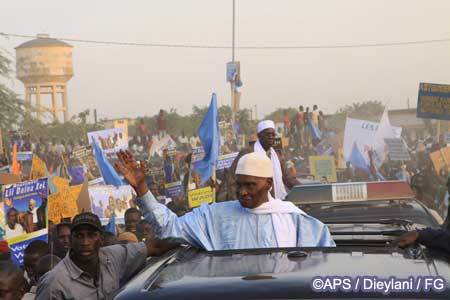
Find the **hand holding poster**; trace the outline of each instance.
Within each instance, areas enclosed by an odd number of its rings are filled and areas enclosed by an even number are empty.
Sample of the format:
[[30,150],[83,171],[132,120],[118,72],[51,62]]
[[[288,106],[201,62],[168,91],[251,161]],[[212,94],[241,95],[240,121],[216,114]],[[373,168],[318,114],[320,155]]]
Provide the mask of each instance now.
[[5,230],[5,237],[9,243],[12,250],[12,257],[14,262],[18,264],[23,264],[23,251],[31,240],[38,239],[47,240],[48,233],[46,216],[47,210],[47,203],[48,189],[47,178],[43,178],[37,180],[22,182],[9,185],[3,186],[2,199],[0,213],[0,226]]

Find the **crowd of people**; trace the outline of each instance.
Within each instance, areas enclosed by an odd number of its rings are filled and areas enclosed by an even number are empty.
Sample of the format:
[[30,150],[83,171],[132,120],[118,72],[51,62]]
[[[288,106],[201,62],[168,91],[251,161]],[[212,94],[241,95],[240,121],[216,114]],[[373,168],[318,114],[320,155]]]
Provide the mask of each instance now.
[[[144,267],[146,256],[156,256],[176,246],[177,245],[155,240],[153,231],[149,223],[143,219],[140,211],[135,208],[129,208],[125,214],[125,224],[117,228],[119,233],[115,234],[107,231],[102,227],[99,217],[92,213],[82,213],[74,217],[72,222],[63,222],[49,228],[48,242],[41,240],[36,240],[29,243],[24,252],[23,270],[11,262],[11,251],[6,241],[0,241],[0,299],[70,299],[72,295],[76,295],[76,299],[98,299],[110,296],[116,289]],[[55,268],[53,272],[48,272]]]
[[[120,151],[114,159],[116,168],[137,193],[124,213],[124,224],[102,226],[97,213],[83,212],[58,224],[49,223],[48,242],[37,240],[30,242],[24,253],[23,270],[11,263],[11,250],[5,241],[0,242],[0,292],[0,299],[64,299],[70,298],[97,299],[111,296],[128,280],[144,267],[147,256],[159,255],[184,243],[208,250],[249,248],[310,246],[335,247],[334,242],[326,225],[295,207],[292,203],[283,201],[290,189],[309,176],[308,156],[325,154],[334,155],[338,166],[340,158],[337,149],[329,146],[329,139],[339,133],[330,128],[322,112],[314,105],[312,110],[300,106],[293,118],[286,113],[283,118],[283,131],[277,132],[275,123],[270,120],[260,121],[255,129],[257,135],[248,139],[245,147],[238,147],[235,137],[227,135],[221,145],[222,154],[238,152],[230,167],[208,181],[215,192],[216,203],[192,210],[188,207],[186,192],[168,201],[161,201],[160,197],[168,198],[164,191],[165,183],[180,181],[185,192],[188,187],[193,151],[201,146],[201,139],[195,134],[189,137],[183,133],[179,136],[169,136],[167,120],[164,110],[159,112],[155,133],[151,134],[144,120],[140,121],[135,135],[130,138],[127,152]],[[411,157],[410,161],[391,161],[388,155],[380,168],[376,168],[369,150],[370,172],[364,172],[347,163],[338,171],[338,182],[389,180],[403,180],[411,184],[419,199],[441,213],[450,188],[449,174],[446,167],[436,172],[428,154],[446,146],[442,139],[437,141],[415,136],[404,130],[402,138],[406,144]],[[50,173],[63,174],[62,168],[70,169],[71,163],[63,158],[71,155],[77,148],[89,146],[86,140],[73,141],[53,138],[49,140],[21,135],[20,151],[28,151],[42,158]],[[407,245],[417,242],[433,244],[434,236],[449,237],[447,232],[420,231],[403,238],[400,244]],[[28,232],[20,223],[17,210],[10,208],[7,214],[8,223],[6,229],[12,232]],[[37,219],[29,224],[38,227],[40,222],[38,209],[30,200],[28,216]],[[151,153],[154,144],[166,140],[171,139],[171,146]],[[111,219],[115,213],[115,204],[101,212]],[[328,183],[320,178],[308,178],[314,182]],[[286,145],[276,145],[279,139],[288,141]],[[6,166],[9,160],[3,157],[2,162]],[[145,160],[147,164],[141,165],[137,160]]]
[[[419,199],[424,201],[430,207],[439,211],[445,200],[447,181],[449,174],[447,167],[436,172],[431,161],[429,154],[446,146],[442,137],[438,140],[432,138],[431,130],[424,130],[420,132],[403,129],[402,138],[408,148],[411,160],[407,161],[391,161],[388,155],[381,167],[375,168],[371,163],[370,172],[365,172],[356,168],[349,162],[342,163],[342,159],[336,148],[326,149],[326,155],[334,155],[336,159],[338,182],[350,182],[382,180],[403,180],[409,183],[417,192]],[[148,125],[142,118],[138,123],[135,133],[129,138],[128,149],[138,160],[147,160],[152,169],[164,170],[164,181],[155,176],[156,171],[148,174],[148,183],[152,188],[152,192],[158,196],[164,196],[163,184],[180,180],[187,186],[186,175],[189,169],[190,154],[195,149],[201,147],[201,140],[195,132],[190,136],[185,135],[184,131],[179,135],[169,135],[167,113],[161,109],[157,117],[156,128],[149,129]],[[286,109],[282,121],[284,127],[282,132],[276,132],[276,136],[287,140],[287,144],[275,149],[283,161],[282,167],[285,174],[295,178],[309,178],[316,182],[326,182],[325,178],[311,178],[308,157],[312,155],[323,155],[327,144],[328,140],[340,133],[327,125],[327,119],[315,104],[311,111],[309,107],[300,106],[294,115]],[[87,139],[80,139],[75,142],[71,138],[64,139],[40,137],[34,137],[24,134],[20,136],[12,136],[11,141],[20,141],[18,151],[29,151],[38,156],[44,161],[50,174],[68,174],[73,162],[68,159],[74,150],[83,147],[89,147]],[[237,138],[228,132],[222,137],[221,154],[227,154],[240,151],[252,145],[256,139],[255,135],[247,136],[246,143],[247,147],[238,147]],[[225,200],[231,193],[224,188],[230,183],[226,172],[218,177],[219,186],[218,200]],[[152,146],[161,142],[165,138],[171,138],[171,147],[176,151],[155,151],[151,153]],[[0,159],[0,167],[8,165],[8,158],[4,154]]]

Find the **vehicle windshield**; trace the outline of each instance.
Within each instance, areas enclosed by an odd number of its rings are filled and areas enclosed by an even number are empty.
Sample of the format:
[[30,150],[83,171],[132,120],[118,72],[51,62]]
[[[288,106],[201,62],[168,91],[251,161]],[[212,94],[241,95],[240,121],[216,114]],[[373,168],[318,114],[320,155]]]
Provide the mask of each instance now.
[[439,227],[438,223],[422,205],[413,199],[407,200],[368,201],[339,203],[330,203],[306,205],[300,205],[301,208],[310,215],[314,216],[325,223],[343,223],[347,222],[350,224],[365,223],[402,223],[402,221],[414,224],[420,227]]

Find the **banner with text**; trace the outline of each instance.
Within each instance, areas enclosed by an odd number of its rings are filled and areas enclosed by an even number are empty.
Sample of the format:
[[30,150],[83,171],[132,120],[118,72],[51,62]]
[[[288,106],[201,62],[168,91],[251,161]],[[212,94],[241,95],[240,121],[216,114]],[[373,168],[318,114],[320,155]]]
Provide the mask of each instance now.
[[425,83],[420,83],[419,88],[417,110],[417,117],[420,118],[436,119],[445,120],[450,120],[450,85],[439,84]]
[[31,240],[38,239],[47,240],[48,231],[46,218],[47,210],[48,186],[47,178],[41,178],[41,179],[17,183],[3,186],[2,191],[2,199],[0,213],[0,225],[5,233],[5,237],[13,251],[13,261],[18,264],[23,264],[23,251]]

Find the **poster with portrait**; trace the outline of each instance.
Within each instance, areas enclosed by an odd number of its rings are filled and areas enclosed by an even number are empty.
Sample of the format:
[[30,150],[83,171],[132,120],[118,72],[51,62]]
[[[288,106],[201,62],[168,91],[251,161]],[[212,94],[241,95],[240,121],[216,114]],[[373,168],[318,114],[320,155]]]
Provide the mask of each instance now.
[[46,217],[47,212],[48,184],[47,177],[35,180],[5,185],[2,189],[2,200],[0,203],[0,225],[5,233],[5,237],[9,244],[12,251],[12,257],[14,262],[20,265],[23,263],[23,251],[31,240],[38,239],[47,240],[48,233],[47,226],[48,226]]
[[113,129],[99,130],[101,131],[90,132],[86,135],[88,135],[89,144],[92,144],[92,140],[95,139],[100,147],[106,154],[111,155],[120,151],[120,150],[124,150],[128,149],[128,140],[124,133],[123,128],[111,128]]
[[126,185],[118,187],[110,185],[100,185],[96,186],[89,186],[89,195],[91,203],[91,211],[102,219],[110,219],[114,213],[116,220],[123,220],[124,214],[127,209],[133,206],[132,204],[134,196],[134,193],[130,185]]
[[69,172],[72,178],[72,184],[76,185],[81,184],[86,177],[88,181],[92,181],[101,177],[100,171],[94,158],[93,151],[91,146],[79,146],[74,149],[70,156],[66,159],[66,163],[68,166]]
[[187,189],[188,197],[188,204],[189,208],[197,207],[204,203],[210,203],[215,201],[214,192],[211,187],[211,178],[214,175],[207,172],[205,172],[205,164],[202,160],[202,157],[198,157],[193,155],[190,169]]

